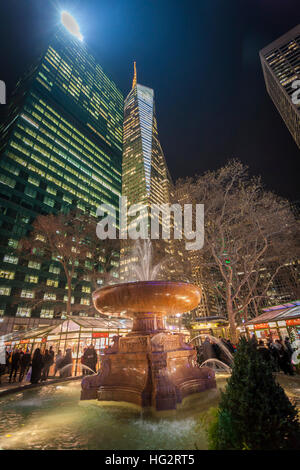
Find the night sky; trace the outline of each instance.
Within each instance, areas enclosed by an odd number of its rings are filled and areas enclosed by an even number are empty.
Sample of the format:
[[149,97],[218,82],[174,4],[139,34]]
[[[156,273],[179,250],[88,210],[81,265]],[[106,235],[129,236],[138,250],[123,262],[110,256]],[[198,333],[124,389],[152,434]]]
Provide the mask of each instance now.
[[94,53],[106,72],[126,95],[131,87],[134,59],[137,63],[139,83],[154,88],[160,138],[169,168],[174,179],[186,175],[190,176],[220,167],[230,158],[237,157],[250,167],[252,174],[260,174],[268,188],[294,201],[299,199],[297,164],[299,159],[299,150],[266,91],[258,53],[265,46],[300,22],[300,0],[65,0],[10,0],[0,4],[0,54],[1,58],[0,79],[5,80],[10,94],[17,79],[38,55],[59,21],[61,10],[67,10],[74,15],[80,26],[85,41]]

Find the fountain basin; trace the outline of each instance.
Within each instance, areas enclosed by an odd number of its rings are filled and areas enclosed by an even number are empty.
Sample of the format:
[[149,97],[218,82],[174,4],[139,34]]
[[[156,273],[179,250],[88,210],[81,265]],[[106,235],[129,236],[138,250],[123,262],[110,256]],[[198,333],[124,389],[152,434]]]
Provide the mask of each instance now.
[[182,334],[172,334],[164,328],[164,316],[190,311],[198,305],[201,297],[201,290],[195,285],[182,282],[160,281],[143,281],[107,286],[99,289],[92,294],[95,307],[102,314],[125,315],[133,318],[133,328],[131,333],[124,337],[115,337],[113,346],[107,349],[98,375],[85,377],[82,382],[81,400],[96,399],[103,401],[123,401],[130,402],[145,408],[153,408],[157,410],[169,410],[174,409],[189,395],[201,392],[208,389],[216,387],[214,371],[208,367],[198,368],[196,360],[196,351],[189,345],[185,343]]
[[93,301],[96,309],[103,314],[118,316],[124,316],[133,318],[140,313],[157,313],[165,315],[173,315],[179,313],[184,313],[194,309],[199,304],[201,297],[201,290],[198,286],[184,282],[162,281],[140,281],[107,286],[96,290],[93,294]]

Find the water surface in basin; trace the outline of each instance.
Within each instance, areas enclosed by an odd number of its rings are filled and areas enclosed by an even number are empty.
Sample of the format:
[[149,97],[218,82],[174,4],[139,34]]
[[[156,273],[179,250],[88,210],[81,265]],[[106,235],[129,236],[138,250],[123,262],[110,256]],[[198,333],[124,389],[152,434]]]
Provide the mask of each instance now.
[[[89,449],[110,450],[114,449],[127,450],[138,450],[142,449],[159,450],[170,449],[174,450],[203,449],[207,448],[205,433],[199,422],[201,415],[211,407],[217,404],[219,396],[218,390],[211,390],[203,392],[186,403],[183,408],[165,415],[152,416],[146,413],[142,413],[137,407],[123,404],[103,404],[97,401],[79,402],[80,390],[80,381],[55,385],[51,385],[8,396],[0,400],[0,449]],[[226,380],[226,375],[217,377],[218,386],[223,386]]]

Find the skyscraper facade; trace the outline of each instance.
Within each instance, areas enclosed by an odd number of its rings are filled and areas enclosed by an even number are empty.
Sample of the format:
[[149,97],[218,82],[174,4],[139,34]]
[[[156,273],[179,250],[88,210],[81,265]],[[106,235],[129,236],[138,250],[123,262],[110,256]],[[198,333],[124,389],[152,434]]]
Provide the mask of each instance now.
[[299,148],[300,148],[300,24],[260,51],[260,55],[266,86],[268,92]]
[[[146,216],[149,223],[151,215],[150,209],[153,204],[162,204],[170,202],[170,193],[172,182],[159,139],[158,132],[154,96],[154,90],[137,83],[136,72],[136,67],[131,91],[125,100],[124,111],[123,163],[122,166],[122,196],[127,197],[127,207],[132,205],[141,203],[147,207],[148,211]],[[128,270],[128,264],[129,260],[126,256],[126,248],[127,244],[124,240],[121,251],[120,274],[122,277]],[[160,224],[162,222],[160,214]]]
[[[60,212],[71,207],[89,211],[96,216],[96,209],[102,203],[112,204],[118,210],[121,186],[123,125],[123,95],[112,80],[103,72],[102,68],[83,43],[61,26],[53,36],[47,48],[38,61],[18,83],[9,103],[7,118],[0,131],[0,314],[21,317],[54,317],[53,303],[65,299],[65,280],[60,275],[60,265],[55,261],[41,265],[37,263],[20,261],[20,254],[16,251],[20,240],[28,234],[37,215]],[[90,285],[88,275],[74,292],[73,302],[82,306],[83,312],[90,306]],[[53,287],[52,296],[42,299],[37,308],[26,307],[26,301],[34,295],[34,288],[39,282]]]

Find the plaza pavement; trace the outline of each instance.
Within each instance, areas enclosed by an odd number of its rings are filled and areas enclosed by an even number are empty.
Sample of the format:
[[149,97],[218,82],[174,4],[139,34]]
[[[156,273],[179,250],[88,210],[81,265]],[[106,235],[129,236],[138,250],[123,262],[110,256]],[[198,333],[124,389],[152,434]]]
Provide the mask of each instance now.
[[9,383],[9,376],[10,375],[6,374],[1,376],[0,391],[0,398],[9,394],[39,387],[46,386],[51,384],[69,381],[78,380],[82,378],[82,376],[70,377],[65,378],[55,377],[50,377],[45,381],[36,384],[32,384],[24,380],[21,382],[17,381]]

